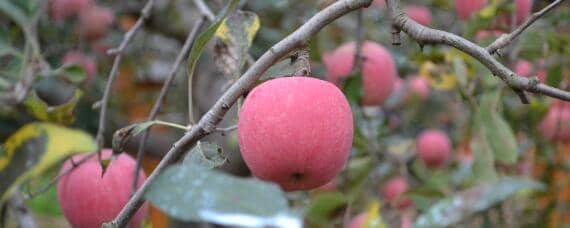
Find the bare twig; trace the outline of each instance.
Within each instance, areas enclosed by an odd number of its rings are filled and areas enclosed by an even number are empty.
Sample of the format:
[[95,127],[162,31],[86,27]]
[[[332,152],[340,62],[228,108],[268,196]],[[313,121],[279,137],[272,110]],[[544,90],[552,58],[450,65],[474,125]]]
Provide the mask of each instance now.
[[512,88],[544,95],[568,101],[570,101],[570,92],[555,88],[542,83],[535,78],[528,78],[517,75],[494,58],[486,49],[475,44],[470,41],[451,33],[445,31],[433,29],[419,24],[408,17],[402,10],[399,5],[399,0],[387,0],[389,11],[390,9],[394,28],[403,31],[407,34],[421,44],[443,44],[451,46],[468,54],[479,61],[495,75],[502,79],[506,84]]
[[146,181],[137,191],[113,221],[104,225],[104,227],[121,227],[125,226],[144,201],[142,197],[150,185],[167,166],[178,159],[200,139],[216,130],[216,126],[231,107],[243,93],[250,89],[266,70],[277,61],[300,46],[304,45],[307,40],[327,25],[336,19],[354,10],[371,5],[372,0],[340,0],[331,5],[319,12],[295,31],[276,44],[263,54],[221,97],[214,105],[200,120],[194,127],[175,143],[173,147],[169,150],[155,169],[149,176]]
[[209,21],[213,21],[215,19],[215,15],[213,13],[209,8],[206,3],[202,0],[195,0],[193,1],[196,6],[202,14],[206,16]]
[[[526,29],[536,21],[540,18],[545,15],[557,6],[566,0],[556,0],[550,4],[546,7],[530,16],[525,22],[509,34],[503,34],[486,48],[489,53],[494,54],[500,49],[510,44],[514,40]],[[512,20],[513,24],[517,20]]]
[[12,214],[15,220],[18,225],[18,227],[33,228],[37,227],[37,225],[34,220],[27,207],[22,197],[19,189],[18,188],[12,196],[8,204],[9,208],[12,210]]
[[356,44],[354,56],[354,60],[352,68],[352,72],[360,71],[361,73],[361,69],[363,61],[362,48],[364,41],[365,35],[364,37],[363,20],[363,9],[359,9],[357,12],[357,21],[356,32]]
[[[186,40],[173,65],[170,70],[164,83],[162,87],[159,95],[146,121],[151,121],[155,119],[162,104],[171,85],[174,78],[179,69],[181,64],[188,54],[199,31],[206,19],[205,17],[201,17],[199,21],[195,24],[189,33]],[[141,167],[142,160],[145,155],[145,148],[146,142],[150,133],[148,128],[143,133],[138,149],[136,166],[135,170],[134,175],[136,177],[140,171]],[[136,190],[138,183],[138,179],[139,178],[134,178],[133,187],[133,195]]]
[[115,58],[112,67],[104,92],[103,97],[101,101],[97,102],[101,107],[98,130],[96,138],[99,148],[102,148],[103,144],[103,135],[105,131],[105,127],[107,111],[108,103],[109,98],[113,82],[114,82],[118,74],[118,69],[120,64],[122,60],[122,55],[126,47],[132,39],[138,30],[141,28],[145,21],[150,15],[151,10],[155,0],[148,0],[145,6],[141,11],[141,15],[133,27],[125,34],[123,39],[118,48],[112,49],[108,51],[108,54],[114,54]]

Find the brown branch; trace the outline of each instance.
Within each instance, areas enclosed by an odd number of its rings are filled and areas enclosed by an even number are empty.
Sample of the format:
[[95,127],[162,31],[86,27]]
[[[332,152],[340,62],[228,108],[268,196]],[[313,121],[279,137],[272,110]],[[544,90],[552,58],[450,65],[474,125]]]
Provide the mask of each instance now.
[[528,78],[517,75],[498,61],[484,48],[479,46],[464,38],[445,31],[433,29],[419,24],[411,19],[404,13],[399,5],[399,0],[387,0],[389,10],[391,11],[393,26],[398,30],[403,31],[422,45],[427,44],[444,44],[455,48],[471,56],[476,59],[489,69],[493,75],[497,76],[513,89],[517,89],[544,95],[568,101],[570,101],[570,92],[555,88],[542,83],[535,78]]
[[267,69],[292,51],[306,43],[308,39],[314,35],[324,27],[338,18],[352,11],[360,8],[369,6],[373,0],[340,0],[320,11],[295,31],[276,44],[263,54],[221,97],[214,105],[200,120],[196,125],[173,145],[155,169],[149,176],[146,181],[133,196],[114,220],[103,225],[105,227],[124,227],[138,209],[144,203],[143,194],[147,191],[149,186],[166,167],[178,159],[187,151],[200,139],[216,130],[216,126],[231,107],[238,99],[244,93],[251,88]]
[[[159,95],[146,121],[153,121],[156,117],[164,100],[169,89],[175,76],[179,69],[181,64],[184,60],[188,54],[200,29],[206,20],[206,17],[204,16],[195,24],[189,33],[186,40],[173,65],[170,70],[164,83],[162,87]],[[141,167],[142,160],[145,155],[145,150],[146,142],[150,133],[148,128],[146,129],[143,134],[141,138],[137,154],[137,158],[135,171],[133,176],[137,176],[140,171]],[[133,187],[133,195],[136,190],[138,183],[138,178],[134,178]]]
[[[556,0],[538,12],[537,12],[532,15],[521,25],[509,34],[503,34],[486,48],[489,53],[493,54],[508,45],[514,40],[525,30],[537,20],[545,15],[566,0]],[[517,20],[512,20],[513,23]]]
[[150,15],[151,10],[155,0],[148,0],[145,6],[141,11],[141,15],[134,25],[124,36],[123,40],[117,48],[109,50],[107,54],[111,55],[115,55],[115,57],[109,77],[104,91],[103,97],[100,102],[99,100],[96,106],[100,105],[101,107],[98,130],[96,137],[96,141],[98,145],[99,149],[102,148],[104,138],[105,126],[107,115],[108,102],[113,82],[114,82],[118,74],[118,69],[120,64],[122,60],[123,53],[126,47],[132,39],[137,32],[142,26],[146,20]]

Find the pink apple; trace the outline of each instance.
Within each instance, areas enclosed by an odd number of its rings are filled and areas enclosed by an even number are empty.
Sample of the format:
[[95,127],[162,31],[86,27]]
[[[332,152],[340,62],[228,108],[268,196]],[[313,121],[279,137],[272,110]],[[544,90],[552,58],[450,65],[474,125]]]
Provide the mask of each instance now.
[[457,16],[462,20],[465,21],[471,18],[472,15],[480,10],[487,4],[487,0],[455,0],[455,4]]
[[549,110],[544,118],[540,124],[538,129],[541,134],[545,137],[553,140],[565,143],[570,143],[570,102],[560,101],[559,100],[552,103]]
[[349,228],[367,228],[364,226],[367,218],[367,214],[368,213],[364,212],[357,215],[351,219],[349,224],[348,227]]
[[412,205],[413,201],[409,198],[404,196],[404,194],[409,188],[408,183],[405,178],[398,176],[399,177],[394,177],[389,180],[383,185],[382,190],[382,195],[385,201],[391,205],[397,208],[402,209],[406,208]]
[[408,16],[415,21],[425,26],[431,24],[432,19],[432,15],[430,10],[426,7],[418,5],[410,5],[405,8],[405,11]]
[[[375,106],[382,105],[390,95],[394,89],[394,85],[398,76],[395,63],[390,53],[382,45],[369,41],[363,42],[362,53],[364,59],[362,71],[363,83],[363,96],[361,102],[364,105]],[[342,79],[348,77],[351,72],[355,53],[356,46],[354,42],[350,42],[341,46],[331,53],[325,53],[323,56],[323,61],[327,68],[327,74],[326,79],[338,85]]]
[[449,138],[447,134],[443,131],[430,129],[422,132],[418,137],[416,143],[416,148],[417,154],[421,161],[429,168],[437,168],[442,166],[446,164],[450,157],[451,147],[451,143]]
[[428,81],[424,78],[420,76],[414,76],[410,78],[409,86],[412,93],[422,99],[425,99],[429,97],[430,93],[430,87]]
[[547,75],[545,70],[541,69],[537,71],[536,70],[536,75],[532,75],[535,70],[533,64],[525,60],[518,60],[515,66],[515,73],[518,75],[525,77],[537,76],[538,78],[541,82],[545,82],[546,80]]
[[296,76],[279,78],[267,81],[256,87],[248,94],[240,112],[238,124],[238,141],[242,155],[247,165],[255,176],[263,180],[275,182],[287,191],[312,189],[325,184],[335,178],[345,164],[351,149],[353,133],[353,122],[351,109],[344,95],[334,84],[321,80],[309,77],[300,77]]
[[63,58],[63,64],[76,64],[82,67],[86,73],[87,77],[86,81],[88,81],[93,78],[96,74],[97,68],[95,59],[91,57],[87,56],[82,53],[78,51],[69,51]]
[[77,15],[80,11],[88,7],[92,4],[92,0],[50,0],[48,4],[49,4],[49,14],[52,19],[56,21],[62,21],[68,17]]
[[[115,161],[111,161],[104,175],[102,175],[102,170],[100,165],[95,156],[86,162],[81,164],[59,180],[57,184],[58,199],[64,215],[69,222],[73,227],[90,228],[99,228],[104,223],[113,220],[127,202],[131,194],[135,164],[135,160],[127,154],[120,154]],[[135,215],[131,222],[131,227],[140,227],[142,221],[147,213],[147,204],[144,204]],[[65,172],[73,167],[71,161],[67,160],[63,165],[60,173]],[[111,149],[103,149],[102,154],[102,159],[109,159],[112,153]],[[138,176],[139,188],[146,179],[144,172],[142,170]],[[73,157],[73,161],[78,162],[87,155],[78,155]]]
[[93,5],[83,10],[80,13],[79,31],[81,35],[90,40],[97,40],[104,37],[107,33],[110,27],[114,20],[114,16],[112,11],[106,8],[101,7]]

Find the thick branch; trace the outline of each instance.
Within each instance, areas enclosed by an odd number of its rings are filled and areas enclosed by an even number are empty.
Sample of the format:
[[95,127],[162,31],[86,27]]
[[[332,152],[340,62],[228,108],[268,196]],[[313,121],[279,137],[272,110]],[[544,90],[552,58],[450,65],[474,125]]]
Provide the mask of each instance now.
[[138,30],[141,28],[145,21],[150,15],[151,10],[155,0],[149,0],[141,11],[141,15],[133,27],[125,34],[123,39],[118,48],[113,49],[108,51],[108,54],[116,54],[112,67],[104,92],[102,100],[97,103],[102,106],[101,107],[98,130],[96,137],[96,140],[100,148],[102,147],[103,143],[103,137],[105,130],[106,119],[108,103],[109,98],[112,85],[116,78],[118,74],[118,69],[120,64],[122,60],[122,55],[126,47],[132,39]]
[[144,201],[142,198],[149,186],[164,169],[183,155],[183,153],[191,148],[199,139],[216,130],[216,126],[221,120],[226,113],[239,97],[249,90],[268,68],[289,53],[305,43],[311,37],[332,21],[354,10],[371,5],[372,0],[342,0],[336,2],[319,12],[294,32],[276,44],[263,54],[222,96],[214,105],[200,120],[194,127],[175,143],[138,191],[133,196],[115,219],[111,223],[103,225],[106,227],[124,227],[128,222]]
[[[509,34],[503,34],[496,40],[486,48],[489,53],[494,54],[498,50],[508,45],[515,39],[525,30],[536,21],[540,18],[545,15],[557,6],[562,5],[560,4],[566,0],[556,0],[540,11],[535,13],[528,18],[525,22]],[[512,20],[514,24],[515,20]]]
[[451,46],[468,54],[480,62],[493,73],[492,74],[499,77],[511,87],[516,90],[517,89],[545,95],[568,101],[570,101],[570,92],[558,89],[541,83],[535,78],[528,78],[519,76],[495,59],[486,49],[475,44],[470,41],[449,32],[433,29],[419,24],[408,17],[402,10],[399,5],[399,0],[387,0],[388,6],[391,12],[393,26],[399,30],[404,32],[421,44],[443,44]]

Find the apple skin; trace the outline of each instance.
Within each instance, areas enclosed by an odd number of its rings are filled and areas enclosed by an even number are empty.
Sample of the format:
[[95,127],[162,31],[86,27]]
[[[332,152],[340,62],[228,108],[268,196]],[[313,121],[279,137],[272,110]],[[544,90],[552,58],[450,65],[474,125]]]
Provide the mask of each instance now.
[[382,195],[386,202],[395,207],[399,209],[403,209],[408,207],[412,205],[413,203],[411,199],[407,197],[403,197],[403,194],[409,189],[409,185],[405,178],[398,176],[390,179],[383,185],[382,190]]
[[432,15],[430,10],[426,7],[418,5],[410,5],[405,8],[405,11],[408,16],[415,21],[425,26],[431,24],[432,20]]
[[429,83],[425,78],[418,76],[414,76],[410,78],[409,85],[412,93],[423,100],[428,98],[430,94],[430,88]]
[[[362,68],[363,86],[363,96],[361,100],[362,104],[368,106],[379,106],[383,104],[385,100],[389,97],[394,89],[394,86],[398,77],[396,65],[390,53],[381,45],[371,41],[364,41],[362,48],[362,54],[364,57]],[[350,42],[340,46],[336,50],[331,53],[325,53],[323,56],[323,62],[326,66],[327,70],[327,80],[335,84],[339,85],[341,80],[349,76],[352,69],[356,47],[355,42]]]
[[472,15],[480,10],[487,4],[487,0],[455,0],[455,3],[456,13],[459,19],[463,21],[466,21],[470,19]]
[[97,67],[95,59],[84,54],[78,51],[71,51],[66,53],[66,54],[63,58],[63,64],[76,64],[80,66],[85,70],[87,77],[86,81],[88,81],[92,79],[97,73]]
[[323,185],[335,178],[344,165],[350,152],[353,138],[353,121],[351,109],[344,95],[334,84],[314,78],[294,76],[279,78],[267,81],[256,87],[248,94],[240,112],[238,124],[238,143],[245,162],[255,176],[261,179],[278,183],[285,191],[304,190],[309,190]]
[[417,154],[421,161],[429,168],[438,168],[446,164],[450,157],[451,148],[451,144],[450,140],[448,136],[445,132],[438,130],[430,129],[422,132],[418,137],[416,143],[416,148]]
[[50,0],[49,3],[49,14],[52,19],[56,21],[60,22],[69,17],[77,15],[80,11],[92,5],[92,0]]
[[114,20],[114,15],[112,11],[107,8],[99,7],[101,6],[92,5],[86,9],[82,10],[79,15],[79,31],[81,35],[89,40],[97,40],[103,38],[107,33],[109,28]]
[[[123,153],[110,163],[104,175],[102,177],[102,170],[100,165],[97,160],[97,155],[91,158],[74,169],[58,181],[57,186],[58,199],[65,217],[73,227],[90,228],[99,228],[103,223],[111,221],[120,211],[127,202],[132,191],[133,175],[136,161],[128,155]],[[147,214],[148,205],[145,203],[134,216],[130,223],[132,227],[140,227],[142,221]],[[102,159],[109,159],[113,151],[109,149],[102,149]],[[63,165],[60,174],[73,167],[71,161],[67,160]],[[138,177],[139,188],[146,179],[145,173],[141,170]],[[73,157],[74,162],[80,161],[85,155],[77,155]]]
[[366,212],[362,212],[351,219],[349,224],[348,227],[349,228],[365,228],[364,225],[365,222],[367,217],[367,213]]
[[550,139],[554,141],[565,143],[570,143],[570,102],[560,101],[562,100],[557,100],[551,104],[549,110],[539,125],[538,131],[546,138]]

